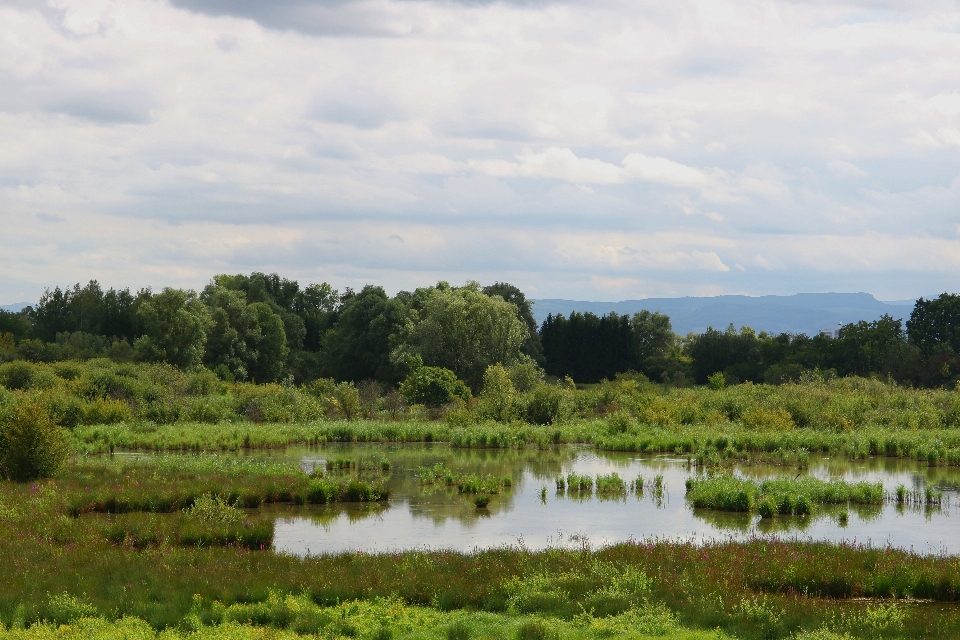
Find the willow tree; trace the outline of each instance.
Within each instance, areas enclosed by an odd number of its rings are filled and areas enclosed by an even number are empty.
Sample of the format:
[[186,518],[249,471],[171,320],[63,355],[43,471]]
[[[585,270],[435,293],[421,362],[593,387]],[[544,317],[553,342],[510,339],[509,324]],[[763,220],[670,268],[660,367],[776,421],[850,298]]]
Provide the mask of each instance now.
[[490,296],[483,293],[476,282],[468,282],[465,286],[456,288],[443,283],[422,293],[424,298],[419,310],[413,313],[398,351],[420,355],[425,365],[449,369],[476,390],[481,386],[484,374],[488,367],[495,364],[510,366],[524,360],[523,347],[530,335],[526,324],[518,318],[517,307],[497,295]]

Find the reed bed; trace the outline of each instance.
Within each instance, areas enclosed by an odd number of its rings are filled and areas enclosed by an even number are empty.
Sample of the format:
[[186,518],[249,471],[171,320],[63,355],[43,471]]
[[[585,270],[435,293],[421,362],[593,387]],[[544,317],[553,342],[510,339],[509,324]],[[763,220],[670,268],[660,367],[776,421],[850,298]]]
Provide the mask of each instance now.
[[783,478],[761,481],[738,478],[731,475],[718,475],[701,478],[688,478],[686,482],[687,499],[693,507],[725,511],[744,512],[757,511],[765,518],[774,515],[808,515],[814,505],[831,504],[882,504],[887,497],[880,483],[829,481],[808,477],[791,479]]
[[596,486],[596,491],[598,495],[625,495],[627,492],[627,483],[614,471],[609,474],[596,476],[595,482]]
[[431,467],[422,467],[417,470],[418,479],[421,484],[428,485],[439,483],[456,488],[459,494],[499,494],[501,490],[512,486],[512,478],[507,476],[472,474],[459,474],[446,467],[441,462]]
[[118,463],[107,460],[82,461],[73,465],[53,483],[44,485],[55,490],[61,511],[74,517],[87,513],[125,513],[136,512],[169,513],[191,508],[200,497],[213,494],[221,497],[230,504],[249,509],[268,503],[323,504],[334,502],[385,501],[388,496],[382,485],[357,478],[325,477],[319,474],[306,475],[297,465],[269,463],[252,459],[211,456],[172,456],[143,459]]

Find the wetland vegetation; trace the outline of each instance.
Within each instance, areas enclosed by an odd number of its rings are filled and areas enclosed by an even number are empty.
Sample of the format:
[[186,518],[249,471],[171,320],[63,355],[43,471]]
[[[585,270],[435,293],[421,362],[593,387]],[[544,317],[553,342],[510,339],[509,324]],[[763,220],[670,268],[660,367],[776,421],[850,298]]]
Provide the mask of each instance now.
[[[219,276],[202,292],[103,292],[96,286],[47,293],[35,310],[0,316],[0,593],[0,638],[144,637],[579,638],[595,637],[784,638],[946,638],[960,636],[960,559],[935,547],[953,512],[950,497],[960,484],[959,350],[937,324],[954,317],[955,295],[917,303],[906,332],[892,319],[844,327],[838,339],[758,335],[746,330],[674,337],[664,316],[552,318],[538,331],[522,293],[509,285],[451,287],[444,284],[390,297],[374,286],[340,295],[324,284],[306,288],[271,275]],[[918,521],[922,545],[847,540],[844,532],[867,532]],[[549,518],[588,524],[553,538],[521,529]],[[299,526],[313,537],[299,547],[282,537]],[[396,548],[364,547],[378,536],[398,541]],[[695,538],[693,526],[725,534]]]

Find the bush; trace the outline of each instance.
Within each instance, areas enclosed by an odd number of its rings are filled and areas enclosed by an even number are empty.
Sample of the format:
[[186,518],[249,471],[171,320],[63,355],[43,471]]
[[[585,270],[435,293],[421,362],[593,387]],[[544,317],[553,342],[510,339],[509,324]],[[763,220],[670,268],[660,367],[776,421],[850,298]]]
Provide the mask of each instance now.
[[62,429],[54,424],[46,410],[41,404],[33,400],[21,400],[13,404],[8,413],[0,421],[0,471],[6,477],[16,481],[24,481],[39,478],[49,477],[57,473],[64,464],[69,454],[69,449],[64,439]]
[[470,392],[465,383],[459,379],[453,371],[440,367],[420,366],[413,371],[400,386],[400,392],[409,404],[419,404],[431,407],[439,407],[453,402],[459,399],[465,401],[470,400]]
[[482,416],[501,422],[509,422],[514,418],[516,413],[514,403],[516,391],[507,371],[500,363],[487,368],[484,375],[483,388],[479,400],[479,409]]
[[83,423],[92,425],[97,424],[112,424],[126,422],[132,420],[132,413],[128,404],[121,400],[115,400],[97,399],[85,405]]
[[44,618],[56,624],[62,625],[71,624],[84,617],[92,617],[98,615],[98,611],[94,606],[66,592],[49,597],[46,605]]
[[536,387],[528,399],[524,412],[526,421],[532,424],[553,424],[561,421],[566,417],[567,411],[566,393],[559,385],[550,385],[542,384]]
[[708,376],[708,383],[711,388],[715,390],[721,390],[725,388],[726,384],[726,380],[725,375],[721,372],[717,372],[712,375]]
[[774,408],[770,409],[761,407],[757,407],[749,410],[742,415],[742,421],[745,427],[761,431],[786,431],[792,429],[794,425],[791,415],[785,410],[778,408]]
[[190,508],[186,510],[187,517],[202,523],[218,523],[238,525],[243,521],[243,512],[238,508],[219,495],[205,494],[198,497]]
[[[312,395],[303,394],[292,388],[277,384],[266,384],[238,383],[232,388],[235,399],[236,413],[252,422],[303,422],[323,418],[323,409]],[[327,400],[333,403],[333,398]]]
[[361,400],[359,392],[355,385],[351,382],[345,382],[335,385],[332,396],[333,401],[333,405],[340,414],[348,420],[357,417],[361,409]]
[[0,384],[10,390],[27,390],[33,387],[34,379],[36,374],[37,366],[29,362],[22,360],[18,360],[0,365]]
[[511,381],[518,392],[525,393],[531,391],[544,380],[544,373],[536,363],[531,360],[526,360],[510,367],[508,371]]

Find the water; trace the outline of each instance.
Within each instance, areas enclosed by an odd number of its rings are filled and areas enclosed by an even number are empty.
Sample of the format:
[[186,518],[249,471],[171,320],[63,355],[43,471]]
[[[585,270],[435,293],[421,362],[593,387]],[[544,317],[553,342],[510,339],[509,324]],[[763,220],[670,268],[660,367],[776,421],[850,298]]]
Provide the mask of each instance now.
[[[762,534],[787,539],[843,541],[911,549],[921,553],[960,553],[960,534],[953,519],[960,504],[955,493],[960,486],[960,468],[933,468],[911,461],[881,458],[856,461],[812,457],[804,473],[825,479],[879,482],[891,493],[900,485],[921,491],[929,484],[945,491],[942,508],[901,508],[893,504],[849,508],[849,520],[842,525],[837,516],[848,507],[817,508],[811,517],[782,516],[762,521],[757,515],[694,510],[685,501],[685,479],[698,473],[684,458],[600,452],[587,448],[563,447],[547,450],[462,450],[436,445],[334,445],[312,450],[289,450],[282,455],[297,457],[304,468],[323,467],[328,457],[391,461],[391,470],[386,482],[392,494],[388,504],[270,507],[276,515],[274,546],[278,552],[303,555],[349,551],[388,552],[418,548],[468,550],[508,545],[537,549],[552,546],[599,546],[623,541],[654,538],[693,541],[742,540]],[[493,497],[487,509],[477,509],[469,499],[444,485],[420,486],[415,470],[441,462],[457,472],[512,476],[514,486]],[[575,497],[556,493],[555,476],[572,472],[594,476],[615,471],[628,482],[640,476],[645,477],[645,494],[608,499],[594,495]],[[735,468],[735,473],[756,479],[799,474],[795,468],[753,465]],[[656,475],[663,475],[664,492],[658,497],[651,486]]]

